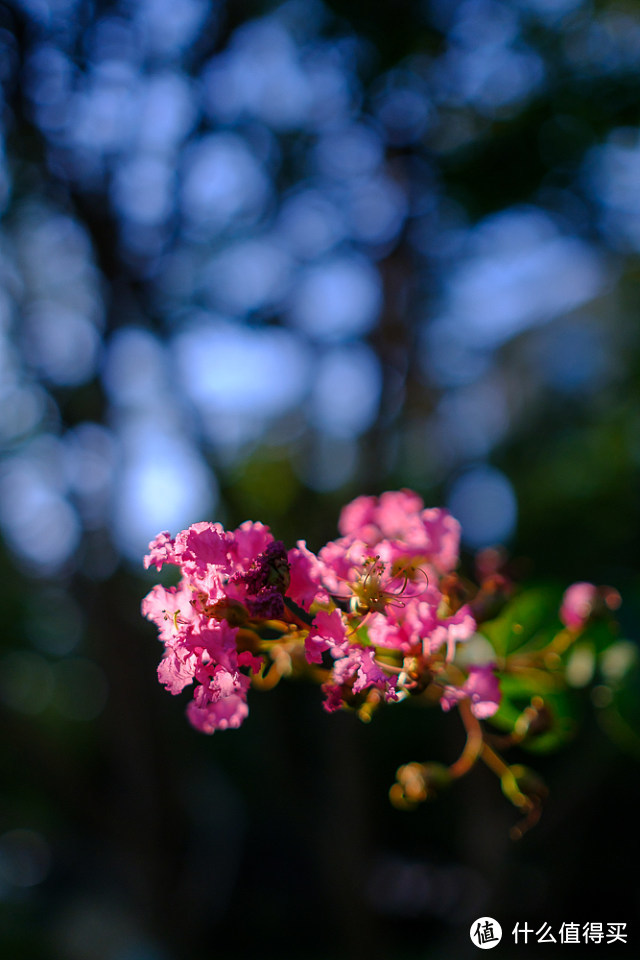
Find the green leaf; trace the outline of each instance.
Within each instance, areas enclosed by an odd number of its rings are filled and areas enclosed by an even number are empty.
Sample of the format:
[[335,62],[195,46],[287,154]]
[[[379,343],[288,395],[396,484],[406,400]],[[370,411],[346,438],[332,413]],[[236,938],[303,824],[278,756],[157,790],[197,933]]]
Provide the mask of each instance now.
[[510,653],[527,649],[539,649],[546,645],[559,630],[558,611],[560,597],[558,591],[552,587],[537,587],[521,593],[512,600],[495,620],[483,623],[479,630],[491,643],[498,656],[505,657]]
[[502,731],[511,733],[526,707],[530,705],[532,697],[541,696],[550,715],[550,725],[548,729],[523,741],[520,745],[525,749],[533,753],[547,753],[558,749],[572,739],[577,728],[581,712],[580,698],[556,684],[543,684],[539,681],[544,675],[538,671],[516,676],[507,676],[500,679],[502,695],[500,706],[496,714],[490,718],[490,723]]

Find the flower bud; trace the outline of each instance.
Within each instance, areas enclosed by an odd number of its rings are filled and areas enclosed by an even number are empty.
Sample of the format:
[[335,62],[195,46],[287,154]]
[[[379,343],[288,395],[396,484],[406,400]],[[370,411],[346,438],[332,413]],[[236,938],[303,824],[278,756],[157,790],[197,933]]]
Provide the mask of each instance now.
[[448,768],[438,763],[422,763],[412,762],[399,767],[396,775],[397,781],[390,790],[390,797],[395,806],[404,809],[411,809],[428,799],[433,799],[439,791],[448,786],[451,781],[451,775]]

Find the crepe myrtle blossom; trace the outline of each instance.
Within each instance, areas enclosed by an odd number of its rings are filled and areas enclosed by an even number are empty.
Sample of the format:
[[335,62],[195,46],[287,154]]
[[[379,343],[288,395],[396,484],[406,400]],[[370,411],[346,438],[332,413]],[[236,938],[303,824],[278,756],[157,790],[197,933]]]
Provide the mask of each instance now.
[[[263,523],[248,521],[229,531],[217,523],[199,522],[173,536],[163,531],[152,541],[144,561],[146,568],[178,567],[179,579],[175,586],[155,585],[142,602],[142,614],[156,625],[165,651],[158,667],[158,679],[173,696],[191,690],[186,716],[195,728],[207,734],[239,727],[247,717],[249,688],[270,689],[284,676],[303,676],[320,684],[325,711],[353,710],[366,722],[380,705],[413,699],[448,712],[457,707],[467,731],[467,743],[459,760],[434,776],[435,765],[404,764],[391,791],[392,802],[404,807],[429,796],[434,786],[463,775],[479,757],[499,773],[503,763],[486,740],[481,723],[499,713],[501,702],[500,678],[512,669],[504,655],[487,663],[486,651],[480,663],[473,662],[480,623],[498,615],[513,591],[508,576],[493,565],[479,564],[479,587],[458,574],[460,524],[447,510],[426,507],[416,492],[404,490],[357,498],[343,508],[338,522],[339,536],[313,552],[302,539],[288,551]],[[560,613],[569,641],[577,635],[600,604],[614,607],[614,591],[580,582],[567,590]],[[548,712],[540,697],[531,700],[518,729],[541,730]],[[533,818],[534,808],[520,792],[514,802]],[[526,669],[521,658],[514,670]]]
[[440,703],[443,709],[447,711],[461,700],[465,698],[469,700],[471,713],[478,719],[484,719],[494,715],[498,711],[500,700],[500,693],[498,681],[495,675],[495,668],[493,664],[471,667],[467,678],[461,686],[457,687],[449,685],[445,687]]
[[569,587],[565,592],[560,610],[560,620],[570,629],[581,629],[587,622],[593,610],[597,597],[598,592],[595,585],[585,582],[578,582]]
[[565,591],[559,614],[561,622],[571,631],[581,631],[594,616],[599,616],[607,610],[615,611],[619,608],[621,601],[620,594],[614,588],[605,586],[599,587],[587,582],[576,582]]
[[193,685],[193,699],[186,712],[193,725],[207,733],[240,725],[248,715],[247,692],[255,675],[259,685],[275,662],[273,654],[285,648],[292,669],[318,672],[325,698],[326,710],[403,699],[415,686],[405,670],[405,659],[425,678],[432,677],[455,658],[456,646],[475,634],[476,624],[469,605],[453,603],[440,588],[440,579],[458,564],[459,524],[445,509],[426,509],[418,495],[405,490],[374,497],[360,497],[345,507],[338,522],[342,536],[322,547],[316,556],[302,540],[288,552],[263,523],[247,522],[231,532],[216,523],[196,523],[173,538],[165,531],[151,542],[144,566],[174,565],[180,569],[181,581],[174,587],[155,586],[143,601],[142,614],[155,623],[166,651],[158,669],[159,680],[174,695]]

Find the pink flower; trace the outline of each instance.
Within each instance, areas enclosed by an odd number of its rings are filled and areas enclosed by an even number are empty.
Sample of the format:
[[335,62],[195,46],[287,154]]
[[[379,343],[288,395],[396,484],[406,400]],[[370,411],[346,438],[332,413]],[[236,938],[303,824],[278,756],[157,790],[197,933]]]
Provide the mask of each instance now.
[[192,603],[193,593],[186,583],[182,582],[179,586],[165,588],[160,585],[154,586],[147,596],[143,599],[141,608],[143,616],[155,623],[159,630],[159,638],[164,642],[170,641],[176,637],[187,623],[193,622],[195,613]]
[[350,678],[355,678],[352,687],[354,693],[358,693],[372,686],[384,691],[395,686],[396,678],[390,678],[375,661],[375,651],[370,648],[363,648],[359,646],[352,646],[345,657],[336,660],[333,673],[335,681],[340,684],[345,684]]
[[427,540],[426,555],[440,573],[446,573],[452,571],[458,564],[459,558],[460,524],[447,510],[437,508],[423,510],[422,519],[424,534]]
[[165,640],[165,654],[158,667],[158,678],[168,691],[175,695],[195,680],[208,685],[219,666],[234,676],[238,671],[239,665],[235,642],[237,629],[230,627],[224,620],[211,626],[208,622],[204,624],[195,621],[182,625],[180,630],[172,636]]
[[336,609],[330,612],[320,611],[315,617],[310,631],[305,640],[305,655],[309,663],[322,663],[322,652],[331,650],[334,657],[344,652],[348,646],[347,632],[340,612]]
[[340,708],[351,693],[358,694],[371,687],[375,687],[382,692],[387,700],[397,700],[395,688],[397,678],[388,676],[375,661],[375,651],[371,648],[365,648],[359,645],[351,645],[346,655],[336,660],[330,681],[322,686],[326,697],[324,706],[328,713]]
[[360,497],[344,507],[341,513],[338,526],[341,535],[357,537],[372,546],[381,539],[403,538],[416,515],[423,509],[424,503],[418,495],[408,490],[385,492],[379,497]]
[[402,606],[389,605],[383,614],[373,613],[366,622],[369,638],[373,644],[399,650],[405,653],[421,654],[427,657],[438,653],[442,647],[446,646],[446,660],[451,661],[455,655],[456,644],[467,640],[475,633],[476,623],[467,604],[450,617],[442,617],[437,614],[442,597],[435,587],[430,586],[423,594],[424,600],[420,596],[401,600]]
[[366,627],[370,641],[375,647],[386,647],[408,653],[416,641],[415,631],[408,619],[391,606],[385,613],[372,612],[366,620]]
[[344,706],[343,693],[341,687],[331,682],[328,682],[322,685],[322,691],[325,697],[323,704],[324,709],[330,713],[339,710]]
[[159,572],[164,563],[168,563],[175,564],[179,562],[175,557],[174,548],[174,540],[172,540],[168,531],[164,531],[157,536],[149,545],[149,552],[143,559],[145,569],[147,569],[154,564]]
[[356,535],[359,531],[375,524],[375,516],[377,504],[377,498],[373,496],[360,496],[342,508],[338,524],[339,533],[343,536]]
[[580,630],[585,626],[594,608],[598,595],[598,590],[593,584],[586,582],[577,582],[568,588],[564,594],[559,616],[561,621],[571,630]]
[[458,563],[460,524],[447,511],[439,508],[425,508],[422,499],[415,493],[409,490],[384,492],[380,497],[361,497],[344,507],[340,517],[339,529],[344,538],[363,541],[369,548],[376,547],[383,540],[392,541],[396,549],[396,556],[415,557],[432,566],[440,573],[450,572]]
[[319,572],[327,592],[335,598],[349,601],[353,612],[363,614],[370,612],[386,613],[388,607],[395,605],[404,606],[405,602],[423,596],[428,588],[428,578],[416,570],[412,559],[399,550],[396,542],[381,540],[374,547],[370,547],[362,540],[345,537],[326,544],[319,552]]
[[454,614],[447,618],[439,619],[437,625],[429,636],[425,638],[425,649],[430,653],[436,652],[441,646],[446,645],[447,649],[446,660],[451,661],[455,655],[455,643],[467,641],[476,631],[476,623],[469,606],[465,604]]
[[220,524],[202,522],[193,525],[186,530],[181,532],[176,539],[176,546],[181,566],[191,566],[197,571],[205,571],[212,566],[223,568],[228,568],[229,564],[228,556],[230,545],[230,538]]
[[239,695],[233,695],[225,699],[213,702],[206,702],[201,706],[194,700],[189,703],[187,709],[187,717],[194,728],[206,734],[211,734],[218,730],[237,729],[248,716],[248,706],[245,699]]
[[301,608],[308,612],[313,602],[324,603],[329,603],[329,596],[322,585],[322,569],[319,559],[306,546],[305,541],[299,540],[296,547],[288,551],[288,559],[290,567],[290,582],[286,594]]
[[253,674],[257,674],[263,666],[263,659],[254,655],[249,651],[243,651],[238,654],[238,666],[243,667],[249,667]]
[[158,666],[158,678],[160,682],[171,694],[176,695],[193,682],[197,666],[197,659],[196,655],[183,648],[179,650],[169,648]]
[[432,587],[426,593],[428,599],[419,598],[400,600],[401,606],[391,602],[383,614],[374,613],[368,618],[366,624],[370,640],[376,646],[382,646],[408,653],[412,651],[421,653],[426,639],[438,625],[437,611],[441,595]]
[[216,621],[203,618],[197,623],[197,628],[190,631],[186,639],[189,648],[202,653],[201,661],[204,666],[211,664],[213,669],[216,665],[221,665],[234,674],[238,668],[238,654],[236,646],[237,628],[232,626],[225,620]]
[[372,555],[372,551],[362,540],[345,537],[334,541],[329,541],[318,553],[320,575],[324,586],[329,593],[334,596],[347,598],[351,596],[349,585],[360,577],[365,560]]
[[158,680],[173,694],[178,694],[187,686],[194,684],[193,700],[188,709],[189,718],[197,728],[206,732],[238,726],[247,714],[246,695],[251,679],[246,671],[257,672],[264,661],[249,651],[238,652],[236,642],[238,627],[252,617],[268,619],[284,614],[283,594],[289,583],[289,564],[282,544],[274,541],[267,526],[247,521],[234,531],[225,531],[220,524],[198,523],[181,532],[173,541],[167,533],[160,534],[151,544],[145,565],[155,564],[159,568],[166,562],[179,565],[183,577],[177,587],[155,586],[142,602],[142,614],[158,626],[160,637],[166,648],[158,669]]
[[231,535],[232,541],[231,554],[235,566],[247,570],[255,559],[266,550],[268,546],[274,539],[270,531],[269,527],[259,522],[245,521]]
[[447,712],[458,702],[464,699],[471,700],[471,713],[479,719],[485,719],[495,714],[498,710],[501,697],[498,680],[494,673],[495,667],[491,664],[479,666],[472,666],[467,679],[461,687],[446,686],[440,701],[442,709]]
[[492,716],[497,712],[501,697],[498,679],[495,674],[493,665],[471,666],[468,679],[463,686],[471,702],[471,711],[477,718],[482,719]]

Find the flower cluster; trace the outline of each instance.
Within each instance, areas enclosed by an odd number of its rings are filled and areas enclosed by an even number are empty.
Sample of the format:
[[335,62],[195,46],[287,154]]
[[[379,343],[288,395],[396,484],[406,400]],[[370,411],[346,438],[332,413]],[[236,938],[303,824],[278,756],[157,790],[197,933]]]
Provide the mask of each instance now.
[[474,635],[477,626],[470,607],[454,588],[459,545],[459,524],[445,509],[427,509],[418,495],[406,490],[358,498],[343,509],[339,524],[340,537],[326,544],[316,555],[301,541],[288,552],[263,524],[248,522],[231,532],[214,523],[198,523],[173,538],[163,532],[151,543],[145,566],[171,564],[180,567],[181,581],[174,587],[155,586],[142,603],[143,614],[157,625],[166,650],[158,669],[159,679],[173,695],[194,683],[194,694],[187,711],[192,725],[205,732],[239,726],[248,714],[247,692],[252,680],[265,686],[265,675],[313,671],[322,683],[325,710],[332,711],[345,706],[355,707],[364,718],[382,701],[397,701],[423,692],[445,710],[466,699],[475,718],[490,717],[498,708],[500,693],[492,664],[462,668],[456,662],[456,647]]
[[159,679],[171,693],[176,694],[195,681],[194,696],[187,709],[190,722],[203,732],[238,727],[248,714],[246,698],[252,675],[260,670],[263,660],[252,652],[254,633],[247,627],[284,614],[283,594],[288,582],[288,563],[284,546],[274,539],[265,524],[246,522],[233,532],[225,531],[221,525],[203,522],[192,526],[172,540],[168,533],[161,533],[150,545],[150,552],[145,558],[145,566],[171,564],[180,567],[182,576],[178,586],[167,588],[157,584],[142,602],[142,614],[157,624],[166,651],[158,669]]
[[[629,660],[627,645],[617,644],[615,626],[608,614],[621,604],[617,590],[580,581],[567,589],[558,610],[558,598],[536,590],[515,591],[501,549],[490,548],[476,556],[476,585],[458,574],[460,528],[458,522],[444,509],[426,508],[418,494],[403,490],[356,498],[341,511],[338,536],[314,554],[301,539],[290,551],[260,522],[246,522],[231,532],[216,523],[196,523],[173,538],[162,532],[150,545],[145,567],[171,565],[179,568],[179,582],[173,587],[154,586],[142,603],[142,613],[157,625],[165,650],[158,668],[159,681],[173,694],[194,688],[186,713],[194,727],[206,733],[240,726],[248,714],[247,693],[251,686],[268,690],[287,674],[311,677],[321,685],[325,710],[352,709],[365,721],[380,704],[414,698],[447,712],[457,707],[468,735],[460,756],[452,765],[412,761],[399,767],[389,796],[396,806],[410,810],[468,772],[481,759],[500,779],[503,793],[524,816],[511,833],[518,838],[538,820],[547,789],[534,772],[519,764],[508,766],[500,751],[536,740],[536,748],[551,749],[566,737],[564,694],[576,679],[574,660],[597,643],[605,678],[611,658]],[[501,734],[485,730],[482,721],[490,718]]]

